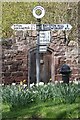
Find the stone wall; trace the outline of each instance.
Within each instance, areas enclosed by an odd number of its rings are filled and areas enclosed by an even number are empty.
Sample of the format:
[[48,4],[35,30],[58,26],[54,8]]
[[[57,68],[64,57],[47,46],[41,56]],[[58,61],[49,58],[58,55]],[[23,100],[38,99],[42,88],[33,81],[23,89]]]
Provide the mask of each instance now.
[[[3,41],[2,44],[2,81],[6,83],[11,83],[15,80],[17,82],[19,82],[23,80],[28,80],[29,68],[28,70],[29,64],[29,49],[35,47],[36,45],[36,39],[37,39],[36,35],[36,31],[29,31],[25,32],[15,32],[13,37],[10,38],[5,40],[1,40]],[[54,58],[55,74],[55,80],[61,80],[61,75],[59,73],[59,69],[65,60],[66,60],[66,63],[70,66],[72,71],[71,80],[77,79],[77,80],[79,79],[78,66],[78,43],[73,41],[70,41],[67,46],[67,42],[65,41],[65,37],[63,32],[51,32],[51,43],[47,46],[52,49],[53,49]]]
[[61,80],[62,79],[60,74],[59,73],[59,69],[62,65],[64,61],[69,65],[72,71],[71,78],[69,79],[74,80],[79,80],[79,74],[78,59],[78,43],[75,39],[75,41],[69,41],[68,45],[66,40],[66,42],[63,41],[65,41],[64,38],[65,38],[63,32],[58,33],[60,34],[56,33],[55,34],[53,33],[52,43],[50,43],[50,47],[55,50],[54,51],[55,65],[55,72],[56,70],[55,74],[56,72],[55,76],[56,76],[55,80]]

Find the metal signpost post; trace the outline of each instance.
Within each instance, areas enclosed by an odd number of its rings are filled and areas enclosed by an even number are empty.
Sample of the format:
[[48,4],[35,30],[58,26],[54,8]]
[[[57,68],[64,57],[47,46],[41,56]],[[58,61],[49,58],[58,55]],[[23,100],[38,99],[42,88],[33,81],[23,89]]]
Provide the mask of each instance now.
[[[36,6],[33,10],[33,15],[36,19],[37,17],[37,42],[36,55],[36,75],[37,85],[39,85],[40,79],[40,55],[39,51],[40,41],[40,37],[41,23],[41,18],[44,16],[45,12],[44,8],[40,6]],[[40,15],[36,14],[36,11],[39,10],[41,11],[41,14]]]
[[[33,15],[37,20],[37,25],[35,24],[15,24],[10,27],[14,30],[20,31],[31,30],[37,30],[37,36],[36,51],[36,76],[37,84],[39,84],[40,80],[40,53],[43,53],[47,51],[47,46],[50,42],[50,31],[59,30],[61,30],[66,31],[71,29],[73,27],[69,24],[41,24],[41,18],[45,15],[45,11],[43,7],[39,6],[36,6],[33,10]],[[37,10],[41,11],[41,14],[39,15],[35,12],[37,12]]]
[[39,46],[40,42],[39,44],[40,40],[40,31],[41,23],[41,19],[37,19],[38,23],[37,24],[37,38],[36,51],[36,74],[37,86],[39,84],[40,78],[40,57],[39,50]]

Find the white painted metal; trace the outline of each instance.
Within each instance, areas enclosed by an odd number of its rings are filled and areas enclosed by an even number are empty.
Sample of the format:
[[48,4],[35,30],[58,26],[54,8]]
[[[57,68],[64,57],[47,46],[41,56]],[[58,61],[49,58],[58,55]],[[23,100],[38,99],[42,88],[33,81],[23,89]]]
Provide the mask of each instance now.
[[[33,16],[38,19],[42,18],[45,14],[45,12],[44,8],[40,6],[36,6],[33,10]],[[36,11],[39,10],[41,11],[41,14],[40,15],[36,14]]]
[[31,30],[36,30],[36,24],[15,24],[10,27],[14,30],[20,31]]
[[40,40],[40,45],[45,45],[50,43],[50,31],[40,31],[40,36],[39,34]]
[[47,50],[47,46],[39,46],[39,52],[46,52]]
[[58,30],[71,30],[72,26],[69,24],[43,24],[42,27],[43,30],[53,30],[51,31]]

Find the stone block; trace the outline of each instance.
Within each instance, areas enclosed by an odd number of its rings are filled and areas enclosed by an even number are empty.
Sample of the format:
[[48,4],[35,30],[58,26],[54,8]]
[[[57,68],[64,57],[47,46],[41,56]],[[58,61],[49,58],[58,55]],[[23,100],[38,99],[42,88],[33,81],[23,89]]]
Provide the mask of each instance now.
[[73,68],[72,70],[72,74],[78,74],[79,72],[77,68]]
[[2,54],[2,60],[6,59],[6,58],[4,54]]
[[13,66],[10,67],[10,71],[14,72],[18,70],[18,66],[11,65]]
[[37,36],[37,32],[36,31],[32,31],[32,35],[34,39],[35,36]]
[[16,82],[20,83],[20,81],[27,80],[27,77],[25,76],[19,76],[21,77],[17,77],[15,78]]
[[13,63],[13,61],[7,61],[3,64],[8,65],[12,65]]
[[23,72],[27,70],[27,66],[19,66],[18,69],[19,71],[23,71]]
[[15,66],[22,65],[23,61],[21,60],[17,61],[13,61],[12,65]]
[[18,71],[16,72],[12,72],[12,76],[17,76],[15,77],[23,76],[23,72],[22,71]]
[[14,48],[11,48],[17,50],[18,48],[18,46],[16,45],[12,47]]
[[66,62],[67,64],[71,64],[71,60],[69,59],[67,59]]
[[16,58],[16,60],[23,60],[25,56],[21,55],[17,55]]
[[8,66],[5,65],[4,68],[2,65],[2,72],[6,72],[7,69],[8,71]]
[[11,77],[9,76],[4,78],[4,83],[6,84],[10,84],[12,81]]
[[62,75],[60,74],[56,74],[55,77],[55,81],[61,81],[62,79]]
[[11,72],[5,72],[4,75],[6,77],[10,77],[11,76]]

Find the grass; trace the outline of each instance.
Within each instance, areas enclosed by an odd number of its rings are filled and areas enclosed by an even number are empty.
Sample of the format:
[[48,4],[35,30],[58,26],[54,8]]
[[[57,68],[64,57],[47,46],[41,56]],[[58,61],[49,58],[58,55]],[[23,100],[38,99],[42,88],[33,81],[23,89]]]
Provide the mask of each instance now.
[[37,120],[43,118],[46,120],[46,118],[54,120],[52,119],[54,118],[56,120],[58,119],[63,120],[66,118],[71,118],[69,119],[76,118],[80,118],[80,105],[79,107],[80,99],[80,89],[79,85],[71,84],[69,86],[61,84],[54,85],[52,84],[48,84],[50,85],[46,85],[40,86],[38,87],[34,86],[29,89],[25,88],[24,90],[23,86],[19,87],[20,86],[9,86],[3,87],[2,98],[3,96],[3,104],[1,105],[2,107],[2,115],[3,119],[1,120],[22,120],[26,119],[33,120]]
[[31,120],[33,120],[33,118],[37,118],[35,119],[41,118],[45,118],[45,119],[46,120],[46,118],[56,118],[54,119],[57,120],[58,118],[62,120],[65,118],[79,118],[79,111],[80,113],[79,105],[78,103],[68,104],[62,104],[54,105],[52,101],[47,101],[49,102],[43,102],[35,104],[31,104],[26,107],[14,109],[15,110],[10,110],[9,105],[5,104],[7,105],[2,105],[2,117],[3,119],[1,120],[22,120],[26,119],[31,118]]

